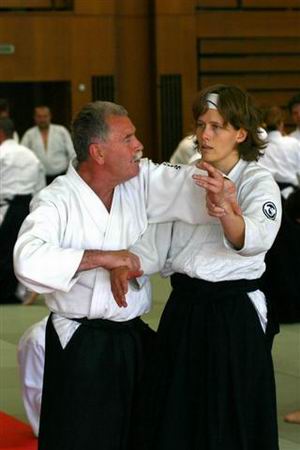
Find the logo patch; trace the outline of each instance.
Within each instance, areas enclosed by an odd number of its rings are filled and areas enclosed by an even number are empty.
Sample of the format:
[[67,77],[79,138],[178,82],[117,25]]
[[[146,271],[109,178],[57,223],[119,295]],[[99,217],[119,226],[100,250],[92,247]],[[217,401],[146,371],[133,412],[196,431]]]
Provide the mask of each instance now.
[[272,220],[276,220],[275,219],[277,215],[277,209],[274,203],[270,201],[265,203],[264,202],[263,209],[262,207],[264,213],[266,217]]

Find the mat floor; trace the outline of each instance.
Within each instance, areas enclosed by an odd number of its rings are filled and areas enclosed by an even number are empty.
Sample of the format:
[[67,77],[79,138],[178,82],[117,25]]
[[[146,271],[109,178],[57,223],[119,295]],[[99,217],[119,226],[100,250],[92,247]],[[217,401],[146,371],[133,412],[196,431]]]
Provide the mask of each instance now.
[[[21,335],[30,325],[48,314],[43,300],[40,296],[32,306],[12,305],[0,305],[0,410],[5,412],[25,422],[27,422],[21,398],[20,387],[16,356],[16,346]],[[274,342],[273,354],[276,377],[278,409],[278,418],[280,441],[280,450],[300,450],[300,425],[288,424],[283,421],[283,415],[295,409],[300,409],[300,323],[288,325],[281,325],[281,332]],[[158,275],[152,278],[154,304],[151,312],[144,319],[155,329],[170,289],[168,280],[162,280]]]

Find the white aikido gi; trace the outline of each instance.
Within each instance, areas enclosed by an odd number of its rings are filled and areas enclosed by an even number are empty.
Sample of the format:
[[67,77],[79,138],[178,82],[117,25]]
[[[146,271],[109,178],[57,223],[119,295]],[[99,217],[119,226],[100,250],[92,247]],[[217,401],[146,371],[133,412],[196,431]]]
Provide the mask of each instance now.
[[[197,278],[212,282],[245,279],[259,279],[265,270],[264,258],[266,253],[272,245],[280,226],[281,216],[281,202],[279,189],[269,172],[261,167],[257,163],[240,160],[227,176],[236,185],[238,202],[241,208],[245,224],[245,240],[243,248],[236,251],[225,237],[219,219],[213,219],[213,223],[209,223],[201,225],[191,225],[180,221],[173,224],[151,225],[140,241],[129,249],[140,257],[142,270],[149,275],[161,270],[162,276],[168,276],[176,272],[185,274],[192,278]],[[259,289],[248,294],[258,314],[262,328],[266,330],[267,318],[267,310],[265,296]]]
[[170,159],[170,163],[173,164],[189,164],[194,160],[195,156],[198,156],[198,160],[201,156],[195,147],[195,139],[196,139],[195,135],[189,135],[180,141],[176,149],[172,155]]
[[31,150],[19,144],[13,139],[6,139],[0,146],[0,225],[2,223],[8,208],[9,204],[8,200],[12,200],[15,195],[23,195],[34,194],[45,186],[45,175],[43,167]]
[[47,321],[49,316],[46,316],[45,318],[31,326],[21,337],[18,344],[17,354],[21,380],[23,402],[27,417],[32,427],[34,434],[38,437],[40,416],[43,381],[45,354],[45,336]]
[[[259,159],[259,164],[269,170],[272,174],[275,180],[279,183],[286,183],[291,184],[294,186],[298,186],[300,177],[300,143],[295,138],[288,136],[283,136],[280,131],[272,131],[268,133],[268,142],[267,146],[264,150],[264,156]],[[282,193],[285,198],[293,190],[290,188],[285,188]]]
[[300,128],[297,127],[294,131],[289,134],[289,136],[290,136],[298,140],[299,142],[300,140]]
[[205,203],[205,192],[196,185],[192,179],[192,174],[200,169],[184,166],[174,167],[167,163],[157,165],[146,159],[141,162],[139,175],[115,187],[111,209],[109,213],[100,199],[82,179],[74,168],[75,161],[70,165],[66,175],[58,178],[37,196],[31,206],[31,213],[23,223],[15,248],[15,272],[20,281],[33,291],[44,294],[48,308],[55,313],[53,322],[63,347],[67,344],[79,323],[64,318],[79,318],[86,317],[90,319],[101,318],[113,321],[126,321],[142,315],[150,309],[151,303],[150,281],[146,278],[140,291],[131,286],[127,295],[128,307],[120,308],[116,303],[111,292],[109,271],[102,268],[98,268],[77,273],[84,251],[90,249],[113,250],[126,249],[137,241],[147,228],[148,223],[181,220],[193,223],[207,222],[213,220],[207,215]]
[[53,176],[65,172],[71,159],[75,156],[75,152],[70,135],[67,129],[60,125],[50,124],[48,138],[47,147],[46,149],[39,129],[37,126],[33,127],[26,131],[21,141],[22,144],[31,149],[42,163],[46,171],[46,175]]

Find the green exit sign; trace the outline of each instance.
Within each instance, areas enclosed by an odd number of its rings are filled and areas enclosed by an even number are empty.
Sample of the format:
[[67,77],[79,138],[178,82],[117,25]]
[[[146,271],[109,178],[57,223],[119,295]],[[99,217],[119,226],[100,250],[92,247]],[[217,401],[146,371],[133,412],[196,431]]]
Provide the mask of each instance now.
[[11,44],[0,44],[0,54],[13,54],[15,51],[15,46]]

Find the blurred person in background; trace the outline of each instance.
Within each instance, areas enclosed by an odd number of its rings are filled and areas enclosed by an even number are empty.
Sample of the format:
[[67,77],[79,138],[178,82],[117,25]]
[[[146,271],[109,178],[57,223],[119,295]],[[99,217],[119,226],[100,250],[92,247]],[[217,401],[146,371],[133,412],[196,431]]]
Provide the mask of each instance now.
[[293,137],[284,134],[284,115],[282,109],[277,106],[271,106],[264,111],[264,118],[263,116],[264,127],[267,133],[267,145],[264,150],[264,154],[259,160],[259,164],[269,170],[278,184],[280,188],[282,196],[285,198],[299,186],[300,168],[300,143]]
[[201,158],[200,154],[197,147],[195,135],[191,134],[182,139],[179,143],[177,147],[174,152],[170,158],[170,164],[190,164],[196,160]]
[[[8,100],[3,98],[0,98],[0,118],[3,118],[10,117],[10,108]],[[17,131],[15,130],[13,134],[13,139],[17,142],[19,142],[19,137]]]
[[44,166],[46,175],[47,184],[50,184],[56,177],[65,173],[70,161],[75,155],[74,149],[69,131],[64,126],[51,123],[51,112],[49,107],[44,105],[35,107],[34,112],[34,116],[35,126],[26,131],[21,141],[21,144],[31,149]]
[[29,212],[29,204],[33,195],[45,186],[45,176],[43,167],[31,150],[19,144],[13,139],[14,127],[13,121],[9,117],[0,118],[0,178],[1,182],[0,199],[0,245],[1,249],[0,256],[0,303],[20,303],[17,293],[18,282],[15,276],[13,268],[13,249],[21,224]]
[[296,129],[292,132],[289,135],[293,137],[300,141],[300,93],[292,97],[288,103],[288,108],[291,115],[293,121],[296,126]]

